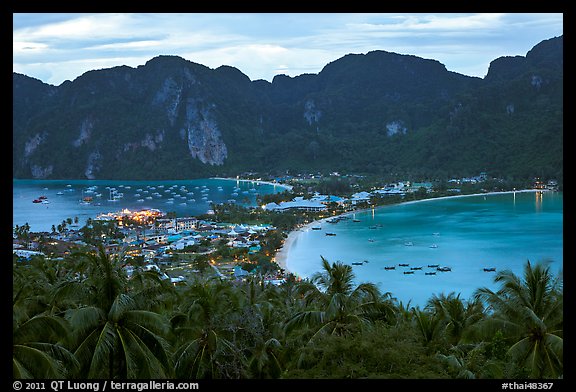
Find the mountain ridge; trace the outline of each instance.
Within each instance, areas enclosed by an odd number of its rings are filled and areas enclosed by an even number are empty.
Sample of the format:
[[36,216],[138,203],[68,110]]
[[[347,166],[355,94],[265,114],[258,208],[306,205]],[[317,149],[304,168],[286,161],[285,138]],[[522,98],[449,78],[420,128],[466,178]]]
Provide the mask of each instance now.
[[[349,54],[327,64],[318,74],[276,75],[272,81],[251,80],[239,69],[225,65],[212,69],[174,55],[158,55],[136,68],[121,66],[89,71],[73,80],[53,86],[21,74],[13,73],[13,178],[187,178],[239,173],[243,171],[334,170],[386,174],[397,172],[432,177],[487,171],[495,174],[522,177],[533,175],[562,177],[562,101],[563,35],[540,42],[524,56],[504,56],[492,61],[484,79],[449,72],[439,61],[378,50],[362,54]],[[532,170],[526,162],[537,152],[540,169]],[[535,141],[544,140],[545,155],[533,146]],[[518,150],[517,144],[527,147],[526,151]]]

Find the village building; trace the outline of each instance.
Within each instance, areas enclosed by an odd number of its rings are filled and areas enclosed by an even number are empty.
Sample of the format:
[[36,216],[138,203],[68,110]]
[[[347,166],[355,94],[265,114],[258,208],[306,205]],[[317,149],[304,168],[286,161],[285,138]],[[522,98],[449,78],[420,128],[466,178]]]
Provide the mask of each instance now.
[[355,205],[362,203],[369,203],[371,198],[371,194],[369,192],[363,191],[362,192],[358,192],[352,195],[350,199],[350,204]]
[[285,201],[278,204],[273,202],[267,204],[263,206],[263,209],[270,211],[274,211],[281,212],[293,210],[308,211],[316,212],[323,211],[327,209],[326,205],[318,201],[308,200],[303,199],[303,197],[297,197],[290,201]]

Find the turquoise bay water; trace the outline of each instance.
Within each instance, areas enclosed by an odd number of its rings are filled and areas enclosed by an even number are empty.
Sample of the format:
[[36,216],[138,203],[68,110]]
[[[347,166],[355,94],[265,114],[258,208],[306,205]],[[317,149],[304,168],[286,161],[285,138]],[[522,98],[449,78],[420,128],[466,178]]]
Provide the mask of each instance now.
[[[332,262],[339,261],[352,265],[357,283],[370,282],[377,284],[381,292],[389,292],[400,301],[423,307],[433,294],[461,293],[461,299],[469,299],[478,287],[500,288],[493,281],[496,272],[485,272],[483,268],[509,269],[521,277],[526,261],[550,260],[551,271],[558,274],[563,264],[563,193],[549,192],[518,192],[508,194],[461,197],[423,201],[383,207],[373,210],[353,214],[350,219],[334,224],[322,222],[320,230],[305,229],[288,249],[287,268],[299,276],[308,277],[321,269],[321,256]],[[440,272],[427,265],[449,266],[452,272]],[[403,274],[412,267],[423,267],[412,274]],[[395,270],[385,270],[384,266],[395,266]],[[326,232],[333,232],[337,236],[326,236]],[[351,264],[368,260],[360,266]],[[397,264],[410,264],[402,268]],[[435,271],[435,275],[424,274]]]
[[[269,194],[283,191],[284,187],[253,181],[241,181],[221,179],[194,179],[196,180],[151,181],[73,180],[13,180],[13,226],[28,223],[33,231],[51,231],[52,224],[56,226],[68,218],[78,217],[80,226],[86,223],[86,219],[96,217],[99,213],[114,212],[126,208],[133,210],[155,208],[165,212],[175,211],[178,216],[192,216],[206,213],[210,208],[210,202],[220,203],[232,200],[241,205],[254,206],[258,194]],[[41,196],[46,196],[50,204],[38,204],[31,202]],[[83,196],[93,196],[93,202],[87,206],[80,203]],[[111,195],[123,193],[123,197],[113,201]],[[94,193],[88,193],[87,187],[95,187]],[[101,196],[97,197],[98,192]]]

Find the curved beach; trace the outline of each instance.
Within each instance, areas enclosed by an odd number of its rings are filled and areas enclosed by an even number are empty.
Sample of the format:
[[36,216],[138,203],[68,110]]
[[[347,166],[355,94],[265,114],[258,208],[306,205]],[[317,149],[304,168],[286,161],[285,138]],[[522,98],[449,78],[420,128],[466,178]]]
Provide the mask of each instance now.
[[242,182],[249,182],[259,184],[264,184],[274,186],[278,186],[288,190],[292,190],[293,186],[276,182],[258,180],[244,179],[235,178],[215,177],[211,177],[211,179],[222,180],[226,180]]
[[[290,232],[281,249],[277,253],[275,259],[276,263],[287,273],[292,273],[287,266],[287,262],[290,250],[297,241],[299,236],[305,231],[310,230],[312,227],[317,226],[334,217],[329,217],[311,222]],[[523,189],[523,190],[495,192],[480,193],[461,195],[446,196],[434,198],[429,198],[407,201],[392,205],[409,204],[433,200],[439,200],[453,198],[494,195],[514,193],[531,192],[536,192],[541,191],[534,189]],[[349,211],[339,215],[348,215],[371,210],[369,209],[363,209],[359,210]],[[390,206],[391,205],[377,206],[377,209]]]

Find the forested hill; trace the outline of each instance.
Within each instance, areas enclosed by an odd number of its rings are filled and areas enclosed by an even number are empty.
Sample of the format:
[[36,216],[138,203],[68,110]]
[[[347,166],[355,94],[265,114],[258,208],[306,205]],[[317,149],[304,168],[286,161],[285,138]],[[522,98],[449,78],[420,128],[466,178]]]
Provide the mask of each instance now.
[[276,76],[271,83],[263,80],[252,81],[238,69],[226,65],[214,69],[173,56],[159,56],[136,68],[124,66],[87,72],[73,81],[53,86],[20,74],[13,74],[13,177],[18,178],[40,178],[173,179],[235,174],[247,170],[263,172],[331,170],[381,174],[397,173],[440,178],[478,174],[483,170],[494,176],[521,178],[536,176],[563,178],[563,40],[561,36],[540,42],[524,56],[501,57],[493,61],[485,78],[470,77],[449,71],[439,61],[381,51],[348,55],[328,64],[317,74],[304,74],[296,77]]

